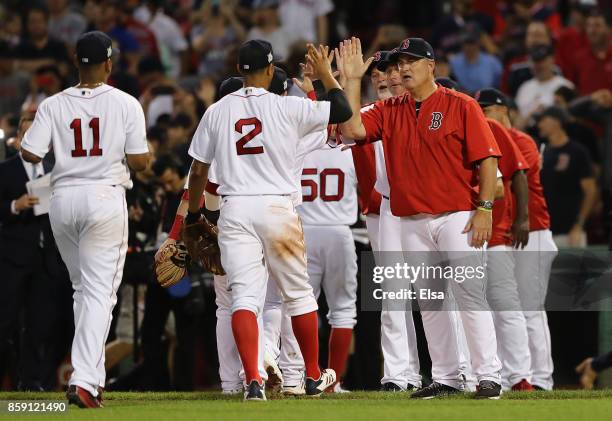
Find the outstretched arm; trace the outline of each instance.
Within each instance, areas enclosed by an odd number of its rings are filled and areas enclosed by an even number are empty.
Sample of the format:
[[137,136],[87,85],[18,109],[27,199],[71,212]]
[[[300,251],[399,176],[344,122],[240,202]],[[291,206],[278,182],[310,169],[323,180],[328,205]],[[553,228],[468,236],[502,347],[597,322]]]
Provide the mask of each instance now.
[[367,69],[373,59],[369,58],[364,64],[360,40],[354,37],[352,39],[343,41],[335,52],[337,61],[340,62],[339,68],[343,72],[342,79],[346,81],[345,91],[353,114],[351,118],[340,125],[343,134],[347,137],[352,139],[361,140],[366,137],[366,130],[361,119],[360,109],[361,107],[361,80]]

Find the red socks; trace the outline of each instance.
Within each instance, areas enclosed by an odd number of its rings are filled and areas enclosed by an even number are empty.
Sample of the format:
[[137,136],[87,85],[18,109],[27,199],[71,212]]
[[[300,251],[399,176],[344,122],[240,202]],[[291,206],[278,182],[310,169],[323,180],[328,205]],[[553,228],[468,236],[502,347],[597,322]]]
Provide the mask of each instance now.
[[246,382],[249,385],[253,379],[261,384],[262,380],[258,368],[258,326],[256,314],[248,310],[237,310],[232,315],[232,331],[243,366],[245,372]]
[[337,377],[337,382],[340,382],[346,368],[349,352],[349,350],[352,338],[353,329],[349,328],[332,328],[331,331],[329,341],[329,350],[328,367],[332,368],[336,373]]
[[293,331],[300,348],[305,364],[306,372],[306,376],[316,380],[319,379],[321,374],[318,362],[319,353],[318,332],[318,326],[317,311],[291,317]]

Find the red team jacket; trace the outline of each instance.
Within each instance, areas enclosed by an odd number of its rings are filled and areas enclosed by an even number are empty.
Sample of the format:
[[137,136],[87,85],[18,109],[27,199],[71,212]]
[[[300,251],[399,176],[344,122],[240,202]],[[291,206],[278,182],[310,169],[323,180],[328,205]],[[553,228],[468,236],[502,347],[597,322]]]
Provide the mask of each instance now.
[[[529,191],[529,219],[530,231],[544,230],[550,228],[550,217],[548,212],[547,205],[544,195],[540,177],[541,164],[539,151],[535,142],[529,135],[513,128],[509,130],[512,138],[524,157],[529,168],[526,173],[528,181]],[[516,214],[515,205],[513,207],[513,219]]]
[[492,235],[487,247],[512,244],[511,229],[514,214],[513,209],[515,205],[510,185],[513,177],[516,172],[520,170],[527,170],[528,166],[525,159],[512,139],[508,130],[495,120],[486,119],[493,133],[501,151],[502,155],[498,162],[498,167],[502,175],[502,180],[504,188],[504,198],[496,200],[493,209],[493,216]]
[[421,104],[419,116],[416,116],[415,101],[407,94],[376,102],[369,109],[362,111],[361,117],[366,131],[366,137],[357,143],[371,143],[382,139],[391,192],[391,210],[394,215],[404,217],[423,213],[435,215],[447,212],[474,210],[478,195],[478,179],[474,163],[490,156],[500,157],[501,153],[482,111],[474,99],[461,93],[439,86],[436,91]]

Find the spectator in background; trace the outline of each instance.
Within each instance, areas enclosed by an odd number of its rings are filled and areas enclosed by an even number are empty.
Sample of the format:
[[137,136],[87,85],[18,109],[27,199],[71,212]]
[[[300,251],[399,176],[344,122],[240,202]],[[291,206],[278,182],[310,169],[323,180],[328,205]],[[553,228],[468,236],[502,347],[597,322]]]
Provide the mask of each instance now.
[[[329,39],[329,24],[328,15],[334,10],[334,6],[331,0],[281,0],[279,11],[280,19],[284,31],[292,36],[292,41],[303,40],[307,42],[322,44],[327,44]],[[256,3],[263,0],[255,0]]]
[[121,54],[117,41],[113,39],[113,50],[111,58],[114,64],[111,71],[111,74],[107,82],[107,84],[123,91],[137,98],[139,97],[141,92],[140,89],[139,80],[134,73],[128,72],[123,66],[119,65]]
[[[157,282],[153,282],[148,285],[145,298],[145,313],[141,329],[143,346],[144,362],[144,372],[143,385],[145,390],[157,390],[171,388],[181,390],[193,390],[193,371],[195,352],[195,340],[197,335],[195,319],[188,309],[189,291],[191,287],[188,278],[173,287],[168,289],[162,288]],[[183,171],[182,163],[171,155],[163,155],[158,157],[153,166],[153,170],[165,192],[164,202],[162,206],[162,216],[161,231],[165,233],[169,232],[172,226],[177,209],[183,194],[187,173]],[[170,384],[167,367],[167,353],[168,347],[163,347],[163,338],[167,319],[171,310],[174,314],[177,338],[177,347],[174,353],[174,367],[173,384]],[[186,291],[181,291],[179,284],[186,288]]]
[[467,31],[462,34],[462,52],[451,57],[449,61],[451,70],[454,75],[461,86],[469,92],[475,92],[486,87],[499,87],[503,68],[501,63],[498,58],[481,50],[480,41],[480,31]]
[[609,23],[606,17],[600,12],[595,11],[587,17],[585,29],[588,42],[575,50],[571,61],[572,65],[568,67],[567,77],[575,83],[580,94],[587,95],[601,89],[612,89],[612,40]]
[[219,80],[227,74],[226,62],[228,51],[231,47],[239,45],[244,39],[246,35],[246,31],[234,14],[232,8],[225,1],[218,5],[212,5],[212,0],[206,0],[202,5],[199,24],[193,27],[191,34],[193,50],[201,56],[198,68],[198,74],[201,76],[209,76]]
[[597,179],[601,173],[601,151],[600,142],[594,132],[589,126],[585,124],[583,118],[577,118],[574,114],[570,113],[568,108],[569,104],[577,98],[577,93],[575,90],[565,86],[562,86],[555,91],[554,98],[554,105],[566,111],[568,119],[565,129],[570,139],[572,139],[576,141],[586,148],[593,163],[594,174]]
[[[401,25],[385,24],[379,27],[375,38],[364,56],[369,57],[373,56],[378,51],[389,51],[401,44],[403,40],[408,37],[408,33],[405,27]],[[436,58],[436,65],[438,64],[438,60]],[[301,59],[303,62],[303,54]],[[296,72],[291,74],[297,74]]]
[[5,42],[12,48],[16,47],[21,40],[22,32],[22,20],[20,15],[5,9],[4,10],[0,9],[1,13],[0,26],[0,40]]
[[65,43],[72,52],[78,38],[87,29],[87,22],[84,15],[71,11],[67,0],[45,0],[50,13],[49,24],[49,32],[50,36]]
[[272,46],[275,57],[275,61],[283,61],[289,57],[289,49],[294,39],[289,31],[288,33],[280,24],[278,12],[279,4],[279,0],[258,0],[254,2],[253,19],[253,26],[247,34],[247,40],[258,39],[268,41]]
[[[603,126],[602,159],[603,176],[602,179],[602,186],[604,203],[608,219],[607,223],[612,223],[612,91],[603,89],[596,91],[589,95],[576,99],[569,104],[569,109],[572,114],[578,117],[599,125]],[[609,249],[612,250],[612,234],[610,240]]]
[[30,89],[30,78],[27,73],[20,71],[14,71],[13,67],[15,60],[14,55],[9,46],[5,41],[0,41],[0,117],[10,113],[18,113]]
[[561,30],[556,43],[556,62],[560,67],[563,74],[567,77],[573,67],[576,52],[583,49],[584,46],[588,44],[588,40],[585,29],[586,19],[593,11],[597,5],[597,0],[573,0],[570,5],[569,21],[569,25]]
[[576,368],[576,372],[581,375],[580,380],[581,387],[587,390],[592,390],[595,382],[599,374],[603,371],[612,367],[612,350],[606,353],[596,357],[590,357],[582,361]]
[[[140,58],[139,45],[137,39],[131,34],[123,26],[119,25],[119,1],[115,0],[106,0],[98,1],[88,0],[88,7],[92,7],[95,12],[95,29],[106,33],[112,40],[118,44],[120,52],[120,58],[119,62],[124,69],[130,73],[137,74],[137,68]],[[94,6],[90,6],[93,2]]]
[[597,190],[590,157],[587,150],[583,146],[569,138],[564,128],[567,121],[567,115],[562,109],[553,106],[545,109],[540,115],[538,125],[540,136],[546,140],[547,144],[543,152],[541,178],[545,196],[550,214],[553,238],[558,247],[584,248],[588,244],[584,226],[587,221],[597,197]]
[[524,49],[521,53],[510,60],[505,67],[504,74],[502,78],[502,87],[504,91],[514,96],[517,92],[521,84],[522,84],[533,77],[532,66],[530,61],[529,52],[538,46],[552,46],[552,37],[549,29],[543,22],[533,21],[527,27],[527,31],[525,36]]
[[186,71],[188,58],[187,52],[188,48],[188,44],[177,22],[171,17],[165,14],[162,6],[164,0],[146,0],[143,6],[135,10],[134,14],[136,18],[149,27],[156,37],[162,63],[167,74],[171,77],[176,78],[183,75]]
[[[439,51],[445,54],[461,52],[464,42],[462,34],[468,31],[474,32],[478,31],[482,31],[487,34],[486,37],[493,33],[494,27],[494,22],[491,17],[474,9],[473,4],[474,0],[452,0],[452,13],[443,18],[434,26],[432,34],[432,44],[436,51],[436,57]],[[486,44],[492,44],[488,38]]]
[[38,107],[39,104],[45,99],[56,94],[64,89],[64,82],[58,67],[54,65],[47,65],[38,68],[34,73],[30,85],[31,89],[30,93],[26,98],[22,106],[22,111],[27,112],[34,113]]
[[454,75],[452,75],[452,71],[447,57],[443,56],[436,56],[436,65],[434,71],[434,76],[437,78],[444,78],[455,79]]
[[67,50],[63,42],[54,39],[49,36],[49,26],[48,28],[49,16],[48,12],[44,7],[34,6],[28,9],[26,22],[27,34],[25,38],[20,42],[15,51],[18,60],[15,65],[16,68],[30,73],[35,71],[39,67],[47,65],[58,65],[63,75],[68,74],[68,68],[69,58]]
[[[18,154],[0,163],[0,269],[3,292],[0,296],[0,358],[6,358],[7,347],[13,339],[17,338],[19,353],[18,389],[35,391],[54,390],[57,382],[56,367],[69,350],[70,338],[62,333],[71,326],[71,286],[66,268],[62,261],[53,237],[48,214],[35,215],[32,208],[39,203],[39,198],[27,194],[26,183],[50,172],[52,165],[48,159],[35,165],[27,162]],[[32,123],[33,115],[25,115],[19,123],[18,144]]]
[[[554,52],[551,46],[540,45],[533,48],[530,52],[530,56],[532,63],[533,78],[523,83],[519,88],[515,99],[521,115],[525,121],[531,118],[533,114],[541,111],[545,108],[554,104],[554,94],[557,89],[562,86],[573,88],[573,84],[568,80],[560,76],[555,74]],[[519,126],[524,127],[525,122]]]
[[138,68],[138,73],[142,94],[140,98],[145,114],[148,128],[155,125],[158,117],[163,114],[172,114],[173,110],[173,96],[176,91],[176,85],[174,81],[166,76],[163,65],[159,59],[155,57],[145,57],[140,62]]
[[179,113],[170,121],[167,132],[167,149],[169,149],[171,155],[181,161],[182,165],[182,169],[184,173],[188,172],[191,165],[192,158],[188,155],[188,150],[190,145],[191,137],[194,128],[192,119],[187,114]]
[[137,7],[129,2],[125,3],[121,3],[117,9],[119,25],[122,27],[137,40],[139,47],[139,53],[141,57],[152,56],[159,57],[159,51],[155,34],[151,31],[147,25],[134,18],[133,14],[136,8]]
[[149,128],[147,132],[147,139],[148,143],[152,145],[154,150],[156,151],[156,157],[166,152],[164,148],[167,143],[167,131],[163,128],[158,126],[154,126]]

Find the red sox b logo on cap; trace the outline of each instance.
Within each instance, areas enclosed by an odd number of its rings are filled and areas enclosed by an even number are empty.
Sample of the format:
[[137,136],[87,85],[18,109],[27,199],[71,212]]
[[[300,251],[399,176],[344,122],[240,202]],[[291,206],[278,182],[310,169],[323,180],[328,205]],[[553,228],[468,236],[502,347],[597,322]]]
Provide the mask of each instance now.
[[401,49],[403,49],[404,50],[409,48],[410,43],[410,39],[406,39],[402,42]]
[[431,114],[432,119],[429,128],[431,130],[436,130],[440,128],[442,123],[443,115],[441,112],[432,112],[432,116]]
[[373,58],[375,62],[377,62],[381,60],[381,53],[382,52],[378,51],[374,54]]

